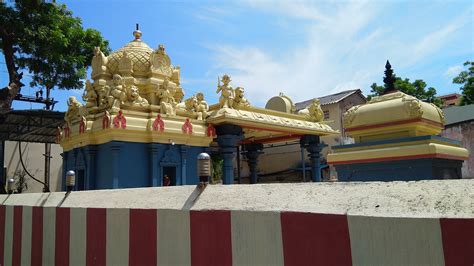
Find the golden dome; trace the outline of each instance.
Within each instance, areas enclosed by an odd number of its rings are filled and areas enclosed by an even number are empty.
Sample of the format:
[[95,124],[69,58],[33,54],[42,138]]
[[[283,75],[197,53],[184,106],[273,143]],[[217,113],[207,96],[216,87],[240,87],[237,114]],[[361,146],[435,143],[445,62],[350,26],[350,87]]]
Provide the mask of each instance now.
[[344,115],[344,127],[346,132],[357,140],[362,141],[379,140],[397,137],[419,136],[426,135],[435,135],[440,133],[444,126],[444,113],[434,104],[423,102],[412,96],[399,91],[375,97],[366,104],[352,107]]
[[125,53],[129,58],[133,65],[133,75],[146,75],[150,70],[150,57],[154,50],[145,43],[140,39],[142,33],[136,30],[134,33],[135,39],[116,51],[112,52],[108,57],[108,61],[107,66],[111,74],[119,74],[119,64]]
[[294,113],[295,111],[295,107],[292,100],[287,96],[280,92],[279,96],[275,96],[270,99],[266,104],[265,109],[267,109],[288,113]]

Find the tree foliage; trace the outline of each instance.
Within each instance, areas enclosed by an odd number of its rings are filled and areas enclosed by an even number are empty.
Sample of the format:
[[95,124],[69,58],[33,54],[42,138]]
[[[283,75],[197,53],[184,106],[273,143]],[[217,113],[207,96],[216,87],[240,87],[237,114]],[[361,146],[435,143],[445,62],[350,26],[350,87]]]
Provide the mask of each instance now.
[[388,61],[387,61],[384,80],[384,85],[380,86],[376,83],[371,84],[371,94],[368,95],[369,101],[372,97],[381,95],[385,93],[392,92],[394,91],[393,86],[397,90],[420,99],[420,100],[436,104],[438,106],[442,106],[442,101],[436,97],[436,89],[432,87],[426,88],[427,84],[422,80],[416,80],[412,82],[407,78],[403,79],[398,77],[394,74]]
[[464,66],[468,66],[468,70],[462,71],[458,76],[453,79],[453,83],[457,84],[461,84],[464,85],[460,88],[462,93],[461,105],[463,105],[474,104],[474,61],[468,61],[464,63]]
[[83,29],[81,20],[73,15],[64,5],[32,0],[30,1],[17,1],[12,4],[0,3],[0,49],[4,56],[9,76],[9,83],[3,85],[15,85],[19,88],[24,85],[21,83],[22,75],[19,71],[29,72],[32,76],[30,86],[39,86],[46,89],[48,97],[49,90],[54,88],[65,89],[78,89],[83,87],[83,80],[86,76],[86,69],[90,66],[94,47],[99,46],[102,51],[109,52],[108,43],[99,32],[93,29]]

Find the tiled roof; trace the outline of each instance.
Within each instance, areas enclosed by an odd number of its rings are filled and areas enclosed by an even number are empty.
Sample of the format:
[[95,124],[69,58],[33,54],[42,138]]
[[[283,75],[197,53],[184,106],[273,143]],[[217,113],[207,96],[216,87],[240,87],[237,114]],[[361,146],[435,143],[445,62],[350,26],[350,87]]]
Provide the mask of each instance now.
[[[326,105],[336,103],[353,94],[358,92],[361,93],[361,89],[357,89],[353,90],[350,90],[344,91],[329,95],[318,98],[320,100],[320,104],[322,105]],[[309,99],[311,100],[302,101],[304,102],[295,103],[296,109],[297,111],[305,108],[311,104],[313,100],[314,99]]]
[[458,106],[451,106],[443,109],[445,116],[445,124],[446,126],[463,122],[474,120],[474,104],[470,104],[472,105]]

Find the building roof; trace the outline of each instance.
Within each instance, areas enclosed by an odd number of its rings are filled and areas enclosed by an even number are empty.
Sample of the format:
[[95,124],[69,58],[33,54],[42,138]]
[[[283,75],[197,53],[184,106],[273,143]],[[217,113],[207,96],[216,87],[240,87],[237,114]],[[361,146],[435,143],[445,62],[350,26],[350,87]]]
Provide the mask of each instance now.
[[474,104],[470,104],[472,105],[458,106],[453,106],[443,109],[445,116],[445,126],[474,120]]
[[[329,95],[318,98],[320,100],[320,104],[323,105],[327,105],[337,103],[344,99],[353,94],[358,93],[363,97],[365,98],[362,94],[361,90],[360,89],[356,89],[354,90],[348,90]],[[296,109],[297,111],[305,108],[311,104],[313,100],[314,99],[312,99],[301,102],[295,103]]]
[[56,136],[57,128],[63,124],[64,124],[64,112],[40,110],[13,110],[0,117],[0,140],[21,141],[28,142],[51,143],[56,143]]
[[458,98],[462,96],[461,94],[456,93],[453,93],[449,94],[443,95],[436,97],[442,99],[453,97],[458,97]]

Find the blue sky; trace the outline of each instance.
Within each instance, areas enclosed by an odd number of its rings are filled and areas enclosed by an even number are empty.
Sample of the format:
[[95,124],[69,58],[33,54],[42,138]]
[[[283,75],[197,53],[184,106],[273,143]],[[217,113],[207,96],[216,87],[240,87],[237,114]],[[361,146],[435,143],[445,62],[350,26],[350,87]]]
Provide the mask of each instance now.
[[[397,76],[412,79],[423,79],[441,94],[458,92],[459,86],[452,84],[452,78],[461,71],[463,62],[474,59],[474,5],[472,1],[260,1],[96,1],[63,1],[83,22],[83,27],[98,29],[109,42],[114,51],[132,40],[135,23],[139,23],[143,34],[142,38],[152,49],[163,43],[174,64],[181,66],[182,85],[187,96],[203,90],[209,103],[217,102],[216,88],[217,76],[226,73],[231,74],[233,86],[243,86],[252,105],[263,106],[269,98],[283,91],[296,102],[348,89],[360,88],[366,93],[370,91],[370,85],[374,82],[381,84],[385,62],[389,58]],[[69,95],[81,96],[81,91],[54,91],[53,96],[61,101],[56,109],[66,110],[65,98]],[[40,106],[15,102],[13,108],[20,109],[39,108]],[[0,63],[0,81],[6,81],[5,65]],[[35,90],[25,87],[22,93],[34,95]]]

